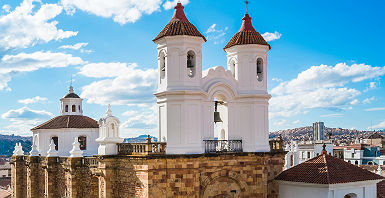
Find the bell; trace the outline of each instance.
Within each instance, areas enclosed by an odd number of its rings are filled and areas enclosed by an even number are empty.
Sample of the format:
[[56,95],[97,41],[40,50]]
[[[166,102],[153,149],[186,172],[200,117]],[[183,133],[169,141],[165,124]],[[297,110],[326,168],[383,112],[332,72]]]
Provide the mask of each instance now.
[[215,111],[214,114],[214,123],[221,122],[223,122],[220,117],[220,112]]
[[220,117],[220,112],[217,111],[217,107],[218,103],[221,103],[219,101],[215,101],[215,105],[214,118],[214,123],[221,122],[223,122]]
[[187,68],[193,68],[194,66],[192,62],[192,60],[188,59],[187,62]]

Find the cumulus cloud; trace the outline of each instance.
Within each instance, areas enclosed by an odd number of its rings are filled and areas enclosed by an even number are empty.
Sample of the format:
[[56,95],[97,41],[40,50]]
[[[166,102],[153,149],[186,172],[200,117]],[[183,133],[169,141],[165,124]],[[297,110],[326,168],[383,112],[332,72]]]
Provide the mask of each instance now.
[[372,96],[372,97],[364,99],[362,102],[364,104],[368,104],[373,103],[371,102],[375,100],[375,96]]
[[8,84],[12,77],[14,75],[21,72],[28,72],[35,71],[42,68],[46,68],[65,67],[72,65],[77,65],[85,63],[81,58],[77,57],[73,57],[72,55],[63,53],[44,52],[38,51],[40,52],[28,53],[21,53],[14,55],[6,55],[1,58],[0,63],[0,90],[9,89]]
[[18,100],[19,103],[26,104],[24,105],[31,104],[41,102],[47,101],[48,99],[48,98],[37,96],[36,96],[32,98],[29,98]]
[[5,11],[3,12],[9,13],[11,8],[10,5],[6,4],[2,6],[2,9]]
[[42,110],[36,110],[30,109],[27,107],[22,107],[22,108],[11,110],[10,110],[0,116],[4,119],[8,119],[10,121],[10,125],[6,126],[5,128],[9,131],[13,131],[17,134],[24,135],[30,135],[30,134],[29,130],[33,127],[49,119],[54,116],[52,113]]
[[361,64],[354,64],[350,66],[344,63],[340,63],[334,66],[321,65],[319,66],[314,66],[302,72],[295,78],[289,81],[282,82],[277,86],[273,88],[271,92],[273,96],[270,102],[271,112],[270,114],[271,118],[279,116],[287,117],[306,112],[310,109],[323,108],[334,110],[342,110],[351,108],[351,106],[360,103],[356,97],[362,93],[360,91],[352,88],[344,87],[348,82],[357,82],[378,77],[385,74],[385,67],[373,67],[369,65]]
[[163,4],[163,8],[166,10],[168,10],[174,8],[178,2],[181,2],[184,6],[189,3],[189,0],[174,0],[172,1],[168,0]]
[[151,14],[154,12],[159,10],[163,0],[142,0],[138,1],[128,0],[111,0],[107,1],[103,0],[61,0],[61,3],[68,14],[74,14],[77,9],[84,11],[91,14],[105,18],[112,18],[114,22],[116,22],[122,25],[127,23],[131,23],[135,22],[144,14]]
[[385,129],[385,121],[383,121],[379,123],[378,124],[368,128],[368,129],[372,129],[370,130],[375,129]]
[[147,134],[155,136],[157,136],[156,132],[157,130],[157,118],[156,105],[151,104],[144,108],[140,108],[136,110],[129,110],[123,113],[122,115],[127,117],[129,118],[125,120],[121,126],[121,131],[127,136],[136,136],[139,134]]
[[330,114],[320,115],[320,117],[342,117],[343,115],[344,114],[335,113],[334,114]]
[[223,29],[217,29],[217,24],[212,24],[206,31],[206,36],[208,40],[210,40],[214,41],[214,44],[217,44],[225,42],[224,36],[226,35],[226,31],[228,30],[228,27],[226,27]]
[[154,102],[154,98],[152,94],[155,92],[157,79],[157,70],[153,69],[149,69],[145,70],[139,69],[136,63],[129,64],[116,62],[118,63],[95,63],[84,65],[80,70],[79,74],[87,77],[98,78],[103,78],[88,85],[83,87],[81,97],[87,98],[87,102],[105,105],[108,104],[126,104],[124,105],[134,104],[149,103]]
[[64,49],[68,49],[79,50],[79,49],[88,45],[88,43],[77,43],[73,45],[64,45],[59,47],[59,48]]
[[[12,11],[4,15],[0,15],[0,48],[7,50],[17,48],[25,48],[29,46],[32,46],[38,43],[46,43],[52,40],[60,40],[77,35],[77,32],[71,31],[66,31],[57,28],[58,21],[52,20],[62,12],[62,7],[56,4],[41,4],[41,0],[24,0],[21,4]],[[41,5],[39,9],[35,9],[35,3],[40,3]],[[5,9],[9,9],[6,6]]]
[[276,31],[274,33],[266,32],[263,34],[262,35],[263,38],[268,42],[280,39],[282,35],[282,34]]
[[44,119],[48,118],[53,117],[53,114],[49,112],[42,110],[34,110],[30,109],[27,107],[21,107],[23,108],[13,110],[9,110],[9,111],[3,114],[2,113],[2,118],[5,119],[13,119],[17,120],[22,119]]

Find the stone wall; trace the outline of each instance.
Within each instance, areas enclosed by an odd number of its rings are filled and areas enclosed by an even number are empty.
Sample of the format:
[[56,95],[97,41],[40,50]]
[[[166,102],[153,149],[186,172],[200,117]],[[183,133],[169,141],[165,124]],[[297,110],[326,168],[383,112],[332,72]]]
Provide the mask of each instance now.
[[91,167],[84,162],[85,158],[29,157],[12,157],[12,173],[13,197],[62,197],[77,198],[98,197],[102,198],[133,197],[208,197],[247,197],[278,198],[278,185],[273,178],[282,171],[285,152],[278,152],[274,153],[254,153],[220,154],[180,155],[118,156],[98,156],[98,167]]

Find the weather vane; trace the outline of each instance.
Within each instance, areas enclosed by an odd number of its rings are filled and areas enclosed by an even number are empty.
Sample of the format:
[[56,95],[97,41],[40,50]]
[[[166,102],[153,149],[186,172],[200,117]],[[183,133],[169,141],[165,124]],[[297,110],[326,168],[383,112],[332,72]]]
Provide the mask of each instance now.
[[73,74],[71,74],[71,78],[70,85],[72,88],[73,78]]
[[246,14],[248,14],[248,7],[249,1],[247,0],[244,1],[246,5]]

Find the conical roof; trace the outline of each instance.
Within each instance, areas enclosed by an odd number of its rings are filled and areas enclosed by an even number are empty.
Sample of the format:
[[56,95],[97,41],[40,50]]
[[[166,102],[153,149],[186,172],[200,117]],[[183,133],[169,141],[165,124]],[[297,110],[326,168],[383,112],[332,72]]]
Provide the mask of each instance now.
[[275,179],[278,180],[296,182],[308,183],[323,184],[333,184],[355,182],[361,181],[376,180],[381,180],[385,178],[381,176],[344,161],[340,159],[336,158],[324,153],[324,154],[318,156],[293,167],[284,171],[278,175]]
[[269,50],[271,48],[270,46],[260,34],[260,33],[256,31],[252,25],[251,21],[251,17],[247,14],[245,14],[245,15],[242,20],[244,20],[240,29],[232,38],[227,44],[224,48],[225,49],[238,45],[254,44],[265,45],[269,46]]
[[178,3],[175,7],[175,11],[173,16],[171,20],[164,28],[156,37],[156,38],[152,40],[155,41],[166,36],[171,36],[184,35],[200,37],[204,39],[205,42],[207,40],[206,39],[198,30],[192,23],[190,23],[185,15],[184,10],[184,6],[180,3]]

